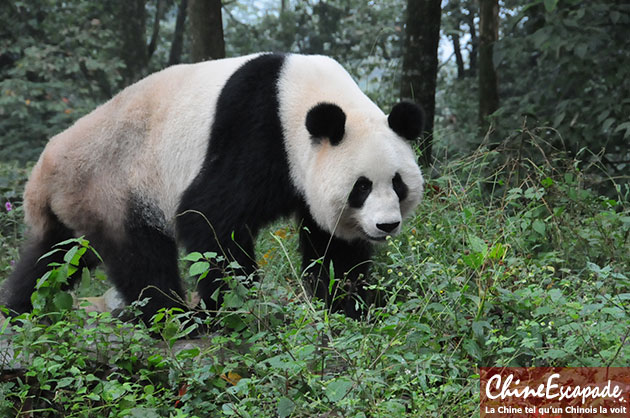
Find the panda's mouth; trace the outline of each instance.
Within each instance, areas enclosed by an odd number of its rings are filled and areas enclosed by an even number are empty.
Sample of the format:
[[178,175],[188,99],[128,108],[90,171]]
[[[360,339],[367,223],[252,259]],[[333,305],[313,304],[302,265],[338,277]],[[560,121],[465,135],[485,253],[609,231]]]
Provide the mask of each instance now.
[[371,235],[364,231],[363,232],[364,234],[368,240],[376,242],[384,242],[386,239],[388,235],[378,237],[374,236]]

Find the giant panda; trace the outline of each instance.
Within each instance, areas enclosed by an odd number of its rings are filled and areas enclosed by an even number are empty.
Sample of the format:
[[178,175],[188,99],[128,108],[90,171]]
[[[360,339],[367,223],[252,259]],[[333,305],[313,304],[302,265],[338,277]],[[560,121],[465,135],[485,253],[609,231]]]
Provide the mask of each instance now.
[[[0,299],[14,314],[31,310],[30,294],[50,263],[64,257],[59,252],[40,260],[57,242],[84,235],[103,258],[108,276],[127,303],[149,296],[142,315],[147,321],[159,308],[181,306],[184,294],[178,271],[178,245],[186,251],[223,253],[225,261],[198,283],[198,291],[209,309],[217,309],[221,304],[220,292],[225,274],[255,275],[254,238],[263,226],[281,217],[296,215],[300,226],[299,238],[306,288],[330,308],[355,318],[362,316],[361,299],[370,299],[365,287],[373,245],[400,231],[402,220],[413,212],[423,195],[423,178],[410,143],[422,130],[422,110],[414,104],[404,101],[394,106],[388,117],[364,94],[350,76],[335,60],[322,56],[266,53],[170,67],[130,86],[50,140],[33,169],[24,194],[25,220],[30,232],[18,265],[3,285]],[[335,271],[334,286],[330,286],[329,271]],[[240,268],[229,270],[235,260]]]

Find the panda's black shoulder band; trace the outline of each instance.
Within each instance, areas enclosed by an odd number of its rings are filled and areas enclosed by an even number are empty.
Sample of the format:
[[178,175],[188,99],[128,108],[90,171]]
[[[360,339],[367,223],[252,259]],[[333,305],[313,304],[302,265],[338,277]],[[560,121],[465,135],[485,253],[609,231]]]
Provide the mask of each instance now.
[[345,130],[346,115],[340,107],[331,103],[319,103],[307,112],[305,124],[308,131],[316,142],[324,138],[328,138],[332,146],[339,144],[343,138]]
[[403,101],[394,106],[388,117],[388,123],[391,129],[399,135],[404,138],[411,141],[419,137],[423,130],[424,120],[424,113],[421,107],[413,102]]

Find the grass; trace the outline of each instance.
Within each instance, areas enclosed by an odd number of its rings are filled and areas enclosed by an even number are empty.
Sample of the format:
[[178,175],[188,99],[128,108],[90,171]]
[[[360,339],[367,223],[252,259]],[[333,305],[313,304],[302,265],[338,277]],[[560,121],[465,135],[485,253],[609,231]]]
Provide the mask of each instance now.
[[[607,197],[591,191],[588,178],[570,161],[562,166],[505,159],[500,152],[481,151],[440,168],[442,176],[430,181],[426,197],[415,217],[407,222],[403,233],[384,244],[375,259],[372,282],[384,294],[385,307],[371,309],[367,321],[357,322],[336,314],[329,314],[318,301],[309,301],[300,285],[296,227],[286,223],[274,225],[261,235],[257,245],[262,281],[247,292],[241,282],[247,278],[230,278],[231,292],[226,309],[217,316],[222,330],[186,346],[176,341],[196,325],[186,314],[164,312],[150,328],[118,321],[109,314],[87,313],[51,303],[11,324],[17,334],[0,333],[0,338],[11,339],[23,369],[10,371],[6,362],[0,377],[0,416],[100,416],[187,417],[198,416],[363,417],[478,416],[479,366],[623,366],[630,363],[630,250],[630,215],[627,190],[613,184]],[[19,198],[26,171],[13,165],[0,168],[0,197],[13,203],[12,212],[0,211],[0,274],[3,278],[11,268],[22,232]]]

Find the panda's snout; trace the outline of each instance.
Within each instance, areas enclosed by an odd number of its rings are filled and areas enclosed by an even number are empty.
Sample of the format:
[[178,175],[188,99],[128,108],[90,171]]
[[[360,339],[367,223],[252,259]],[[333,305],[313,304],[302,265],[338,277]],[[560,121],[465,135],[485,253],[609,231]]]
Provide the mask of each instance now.
[[396,229],[400,224],[400,222],[393,222],[391,223],[377,223],[376,225],[377,229],[386,233],[390,233]]

